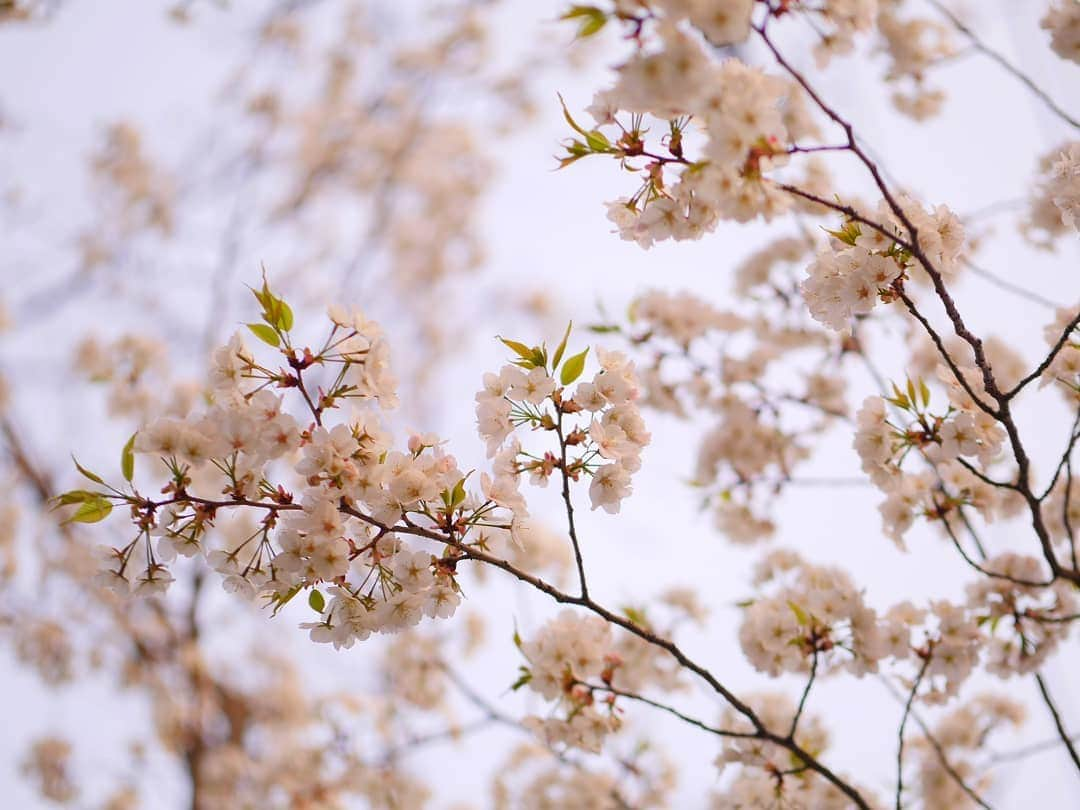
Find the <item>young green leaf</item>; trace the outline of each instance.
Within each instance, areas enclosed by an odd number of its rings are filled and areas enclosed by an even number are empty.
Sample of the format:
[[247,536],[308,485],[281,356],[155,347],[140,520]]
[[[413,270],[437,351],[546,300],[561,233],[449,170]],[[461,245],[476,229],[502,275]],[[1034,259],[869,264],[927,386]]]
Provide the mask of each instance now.
[[564,100],[560,94],[558,94],[564,117],[571,127],[582,136],[587,137],[588,133],[579,125],[575,121],[570,114]]
[[83,523],[95,523],[101,521],[111,513],[112,509],[112,504],[103,497],[98,496],[91,499],[87,499],[72,516],[67,519],[64,523],[78,522]]
[[511,685],[511,691],[516,691],[529,683],[532,679],[532,672],[526,667],[522,665],[519,668],[521,674],[517,680]]
[[585,361],[589,349],[588,347],[578,354],[574,355],[567,359],[563,365],[560,375],[561,384],[565,386],[574,382],[582,373],[584,369]]
[[558,345],[552,358],[552,366],[553,370],[558,367],[564,354],[572,327],[572,320],[568,325],[561,341]]
[[605,135],[597,129],[586,133],[586,142],[589,148],[594,152],[608,152],[611,148],[611,144]]
[[279,309],[279,316],[277,319],[276,324],[281,330],[286,332],[292,329],[294,322],[294,316],[292,311],[288,304],[281,298],[276,299]]
[[456,507],[465,501],[466,495],[465,484],[468,477],[467,475],[457,482],[453,488],[450,499],[449,507],[452,509]]
[[533,354],[533,350],[529,347],[522,343],[497,336],[500,341],[522,358],[531,361]]
[[267,606],[274,605],[271,616],[276,616],[280,610],[294,598],[298,592],[302,589],[302,585],[298,584],[293,586],[283,594],[272,594],[267,602]]
[[925,408],[929,406],[931,397],[931,393],[924,380],[920,378],[919,383],[919,387],[923,402],[923,407]]
[[77,503],[82,503],[100,497],[102,493],[97,493],[84,490],[72,490],[56,496],[52,499],[53,503],[53,509],[60,507]]
[[584,38],[593,35],[603,28],[608,19],[607,14],[601,9],[595,6],[581,5],[574,5],[566,12],[560,16],[560,20],[580,19],[577,37]]
[[799,625],[804,626],[809,625],[809,617],[803,609],[799,605],[788,599],[787,604],[795,616]]
[[325,599],[322,593],[318,589],[314,589],[309,593],[308,602],[309,606],[316,612],[321,614],[325,608]]
[[73,460],[77,469],[83,476],[96,483],[103,485],[105,485],[104,479],[80,465],[76,458],[73,456]]
[[123,476],[128,482],[132,481],[134,473],[134,453],[133,448],[137,433],[132,435],[124,446],[122,451],[121,462],[121,468]]
[[601,30],[606,24],[608,19],[606,15],[600,14],[589,17],[579,28],[577,36],[582,39],[586,38],[595,34]]
[[272,327],[265,324],[253,323],[248,323],[247,325],[250,331],[257,337],[264,342],[276,348],[280,345],[280,340],[278,334]]

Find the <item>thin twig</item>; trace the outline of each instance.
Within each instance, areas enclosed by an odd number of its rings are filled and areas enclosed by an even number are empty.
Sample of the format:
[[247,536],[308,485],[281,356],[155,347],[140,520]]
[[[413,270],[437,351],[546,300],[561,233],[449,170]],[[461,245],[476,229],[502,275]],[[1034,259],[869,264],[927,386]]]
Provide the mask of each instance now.
[[[949,762],[943,746],[931,732],[927,724],[922,718],[918,712],[913,709],[909,712],[911,717],[915,721],[926,740],[934,751],[943,769],[974,803],[985,810],[994,810],[964,780],[954,766]],[[891,684],[885,676],[881,675],[878,679],[898,702],[904,703],[905,699],[901,693]]]
[[959,31],[968,38],[974,48],[984,54],[1027,87],[1046,107],[1063,121],[1080,130],[1080,122],[1065,111],[1027,75],[1021,71],[1004,57],[1001,53],[985,44],[970,28],[939,0],[926,0]]
[[728,738],[758,739],[759,735],[755,732],[740,732],[722,729],[707,724],[700,720],[687,715],[672,707],[658,702],[638,694],[622,690],[606,685],[596,685],[576,680],[575,683],[588,689],[592,692],[601,691],[616,696],[639,702],[670,714],[687,723],[715,735]]
[[1044,702],[1051,714],[1057,732],[1079,774],[1080,774],[1080,757],[1071,737],[1067,731],[1059,711],[1041,674],[1036,673],[1035,679]]
[[970,270],[972,274],[986,281],[999,288],[1031,302],[1050,309],[1058,309],[1058,304],[1034,292],[999,277],[983,267],[975,263],[968,258],[963,258],[963,262]]
[[931,661],[931,656],[928,653],[914,681],[909,695],[907,699],[898,732],[897,771],[896,799],[895,804],[896,810],[902,810],[903,774],[903,758],[905,743],[905,730],[919,686]]
[[794,738],[795,734],[809,695],[814,683],[817,672],[819,656],[819,651],[815,645],[813,652],[811,668],[807,682],[803,690],[788,733],[789,738]]
[[567,447],[562,428],[563,412],[560,407],[558,419],[556,423],[556,432],[560,447],[560,469],[562,481],[562,497],[564,502],[568,525],[568,530],[574,552],[582,599],[588,599],[588,590],[583,559],[575,526],[573,505],[570,492],[570,477],[567,467]]

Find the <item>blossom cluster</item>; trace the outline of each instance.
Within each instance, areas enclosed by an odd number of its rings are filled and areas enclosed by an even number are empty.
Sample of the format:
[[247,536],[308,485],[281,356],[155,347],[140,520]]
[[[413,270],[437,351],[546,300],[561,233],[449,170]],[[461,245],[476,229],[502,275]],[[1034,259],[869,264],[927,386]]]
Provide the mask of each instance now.
[[776,551],[766,556],[757,566],[755,584],[762,586],[771,583],[774,587],[769,595],[754,599],[747,607],[739,633],[741,649],[754,667],[775,677],[783,672],[827,671],[841,666],[857,675],[876,671],[879,659],[887,658],[904,659],[911,653],[910,630],[897,614],[880,618],[865,602],[862,594],[846,573],[837,568],[811,565],[792,552]]
[[[108,566],[101,579],[116,590],[125,591],[133,578],[138,593],[158,593],[172,581],[167,564],[177,556],[202,556],[222,576],[225,589],[251,597],[261,594],[279,607],[301,590],[310,590],[309,603],[321,616],[308,624],[314,639],[345,647],[373,632],[393,632],[415,624],[424,616],[444,618],[452,615],[461,599],[453,565],[421,540],[411,544],[390,528],[411,513],[434,522],[436,507],[446,526],[480,512],[498,527],[499,505],[464,490],[465,475],[434,435],[413,435],[406,451],[392,450],[390,436],[379,425],[378,411],[370,407],[338,425],[326,425],[323,418],[352,400],[387,409],[396,403],[395,380],[390,370],[388,349],[377,325],[358,314],[331,309],[329,333],[318,352],[292,346],[292,310],[265,285],[255,294],[263,308],[263,322],[249,325],[250,332],[279,351],[285,365],[277,370],[260,363],[238,334],[213,355],[213,402],[205,411],[155,419],[134,436],[124,454],[124,477],[132,483],[136,453],[160,458],[169,478],[162,502],[110,488],[110,493],[78,493],[67,500],[81,504],[74,520],[101,519],[111,496],[131,504],[139,536],[125,547],[105,550]],[[204,542],[220,511],[239,508],[259,513],[257,525],[216,549]],[[284,398],[273,389],[293,389],[307,405],[311,422],[306,425],[285,409]],[[310,392],[304,380],[317,370],[325,372],[325,383]],[[139,574],[137,551],[141,549],[147,561]],[[328,597],[314,587],[323,583]]]
[[[589,349],[564,358],[570,328],[550,360],[546,349],[503,340],[518,358],[498,374],[487,374],[477,401],[478,432],[487,440],[492,469],[471,480],[434,434],[413,434],[403,450],[394,449],[391,435],[381,427],[380,414],[398,402],[387,343],[378,325],[361,314],[331,307],[328,333],[318,349],[294,345],[292,309],[265,284],[254,295],[262,307],[262,322],[249,324],[248,331],[278,352],[282,366],[264,364],[238,333],[213,354],[210,404],[179,416],[157,416],[131,438],[121,458],[129,494],[82,467],[83,474],[107,492],[76,490],[61,496],[59,504],[74,508],[71,519],[91,523],[107,516],[115,500],[129,505],[138,534],[127,546],[102,549],[106,565],[98,580],[117,592],[160,593],[174,580],[168,565],[178,557],[201,557],[222,576],[224,589],[252,598],[259,594],[278,610],[303,590],[319,620],[304,623],[314,640],[345,648],[375,632],[397,632],[422,620],[451,617],[461,600],[457,564],[471,553],[517,559],[525,543],[535,543],[533,564],[549,560],[543,527],[531,519],[519,485],[526,475],[541,486],[558,470],[568,499],[570,483],[586,477],[593,507],[617,513],[650,436],[635,405],[638,389],[632,363],[621,353],[598,350],[601,370],[569,391],[584,370]],[[168,480],[158,501],[140,495],[134,484],[135,458],[143,455],[159,458]],[[558,445],[539,454],[525,451],[513,433],[526,424],[534,432],[557,439]],[[363,405],[335,425],[329,419],[353,402]],[[301,417],[289,411],[283,389],[307,410]],[[223,524],[216,547],[208,542],[210,528]],[[255,520],[225,522],[228,513],[253,516]]]
[[967,605],[989,634],[985,666],[989,672],[1005,679],[1016,673],[1029,673],[1037,670],[1069,634],[1069,617],[1076,614],[1080,604],[1072,589],[1060,582],[1045,588],[1044,564],[1036,558],[1011,552],[1004,552],[987,560],[983,567],[991,574],[967,586]]
[[[712,794],[710,806],[714,810],[736,807],[752,808],[782,806],[823,808],[827,810],[839,810],[850,806],[850,800],[833,785],[819,778],[788,750],[774,743],[755,738],[750,732],[752,727],[746,718],[729,709],[722,713],[722,727],[737,733],[749,734],[744,738],[733,736],[725,739],[716,761],[717,767],[723,771],[738,766],[735,776],[724,788]],[[747,702],[764,728],[774,735],[783,736],[790,733],[804,751],[825,752],[832,741],[821,717],[814,714],[803,714],[786,694],[769,692],[752,694],[747,697]]]
[[811,454],[814,438],[829,422],[846,416],[845,383],[841,376],[827,373],[823,368],[844,349],[842,339],[808,319],[798,294],[795,265],[808,251],[808,242],[787,237],[749,257],[739,272],[739,301],[730,309],[722,309],[696,295],[649,290],[632,301],[627,324],[605,324],[601,329],[622,334],[642,362],[643,405],[687,419],[692,415],[708,418],[714,426],[699,433],[693,447],[691,482],[705,493],[706,503],[713,511],[717,528],[731,542],[752,543],[769,537],[775,529],[768,508]]
[[[735,10],[725,5],[664,3],[664,17],[651,16],[649,45],[639,36],[639,47],[619,68],[614,86],[597,94],[588,109],[597,127],[587,131],[567,113],[567,120],[583,140],[570,140],[563,166],[592,153],[616,156],[627,169],[641,174],[643,182],[636,194],[608,203],[608,214],[623,238],[647,247],[665,239],[698,239],[723,220],[746,222],[760,216],[769,219],[791,208],[794,200],[765,179],[763,174],[788,163],[788,145],[818,132],[798,86],[734,59],[718,60],[707,50],[717,43],[744,39],[750,28],[750,2]],[[646,142],[645,115],[661,120],[668,131],[661,155]],[[691,146],[701,150],[694,161],[686,157]],[[696,124],[693,133],[687,128],[692,118]],[[648,20],[638,20],[639,30]]]
[[1077,3],[1072,0],[1056,0],[1050,6],[1040,22],[1042,28],[1050,32],[1051,42],[1051,47],[1057,55],[1064,59],[1080,63],[1080,8]]
[[[526,472],[533,483],[544,487],[555,470],[576,481],[583,473],[591,477],[589,491],[592,507],[616,514],[623,499],[631,493],[631,475],[640,468],[641,451],[651,440],[635,402],[640,394],[633,364],[622,352],[597,350],[601,369],[589,380],[578,383],[571,394],[566,389],[584,371],[585,352],[566,359],[558,383],[553,374],[565,350],[565,339],[553,356],[552,368],[549,372],[545,350],[506,341],[519,355],[517,363],[504,366],[498,374],[484,374],[484,387],[476,396],[476,410],[479,434],[487,441],[488,456],[496,456],[497,477],[490,484],[492,492],[517,491],[515,477]],[[547,449],[542,456],[524,451],[517,439],[506,442],[517,426],[527,424],[535,430],[556,433],[560,446],[557,453]],[[523,499],[511,498],[507,501],[521,515],[527,514]]]
[[1064,142],[1040,156],[1038,166],[1038,178],[1031,191],[1026,215],[1020,224],[1020,230],[1031,243],[1043,249],[1050,250],[1054,249],[1054,239],[1080,228],[1080,141],[1073,140]]
[[595,616],[580,617],[568,609],[546,624],[533,639],[522,643],[521,650],[529,664],[526,677],[529,687],[548,700],[566,702],[566,717],[533,718],[530,722],[549,743],[570,746],[598,752],[606,735],[618,729],[620,721],[612,703],[595,699],[586,681],[603,677],[609,683],[615,660],[611,655],[612,633],[607,621]]
[[1004,729],[1019,727],[1025,719],[1025,711],[1020,703],[1003,695],[985,693],[981,694],[949,711],[935,726],[931,733],[914,741],[917,754],[916,769],[916,780],[923,799],[929,807],[960,807],[970,804],[970,794],[964,789],[982,791],[991,784],[991,779],[985,771],[981,773],[977,760],[991,736],[996,736]]
[[[614,632],[611,624],[602,617],[563,610],[528,639],[516,641],[528,665],[521,667],[521,676],[513,688],[526,686],[554,704],[555,712],[543,718],[531,717],[525,720],[549,745],[599,752],[606,737],[620,728],[622,708],[617,704],[617,696],[651,687],[672,691],[682,686],[679,670],[664,653],[638,636],[622,631]],[[679,593],[671,593],[663,599],[677,614],[698,609],[695,604],[688,605]],[[651,632],[655,631],[644,611],[628,609],[625,614],[635,624]]]
[[[879,300],[891,301],[897,297],[897,281],[908,278],[907,270],[913,262],[913,251],[918,250],[917,264],[926,259],[934,272],[950,276],[956,272],[963,244],[964,232],[961,222],[947,207],[939,205],[931,213],[909,198],[900,200],[900,209],[894,211],[890,203],[883,201],[878,206],[878,218],[885,228],[848,220],[840,231],[832,232],[836,243],[821,252],[807,270],[808,276],[801,288],[811,315],[829,328],[839,331],[848,328],[853,318],[868,315]],[[910,245],[899,236],[909,224],[919,233],[917,246]]]
[[[968,458],[987,468],[994,463],[1005,439],[1005,432],[996,419],[977,407],[966,393],[958,387],[947,387],[952,401],[944,414],[935,416],[929,410],[931,391],[924,381],[917,387],[909,381],[907,392],[896,389],[893,397],[870,396],[866,399],[856,416],[857,428],[853,444],[861,460],[863,470],[887,497],[880,507],[886,534],[902,547],[904,535],[918,516],[949,521],[956,509],[966,505],[973,507],[989,521],[1012,507],[1009,498],[980,478]],[[906,471],[903,466],[908,458],[921,458],[924,468],[915,472]],[[896,411],[895,422],[890,420],[889,405]]]

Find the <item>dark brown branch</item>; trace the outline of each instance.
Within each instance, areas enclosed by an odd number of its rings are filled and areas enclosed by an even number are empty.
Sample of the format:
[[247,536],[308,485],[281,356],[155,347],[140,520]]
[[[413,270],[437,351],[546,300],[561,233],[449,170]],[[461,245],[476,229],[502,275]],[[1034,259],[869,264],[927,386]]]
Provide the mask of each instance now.
[[812,658],[811,668],[807,682],[803,690],[788,733],[789,738],[794,738],[808,698],[816,677],[819,659],[819,651],[815,645]]
[[595,685],[580,681],[575,681],[576,684],[587,688],[591,692],[601,691],[619,697],[639,702],[670,714],[687,723],[714,735],[729,738],[758,739],[760,735],[756,732],[740,732],[722,729],[708,725],[702,721],[685,714],[670,706],[658,702],[638,694],[621,690],[607,685]]
[[803,75],[786,60],[769,37],[766,30],[768,18],[762,24],[753,26],[777,61],[792,78],[800,85],[823,113],[844,130],[851,152],[857,156],[870,174],[888,206],[910,237],[908,248],[930,278],[935,291],[942,303],[957,335],[971,346],[978,369],[982,372],[985,388],[988,394],[996,399],[1000,392],[992,375],[981,341],[968,329],[944,283],[941,272],[935,268],[921,247],[917,229],[886,184],[878,166],[867,154],[856,139],[853,126],[824,101]]
[[583,560],[579,542],[576,532],[573,506],[569,487],[570,477],[567,467],[567,447],[562,428],[563,412],[560,407],[556,429],[560,450],[560,468],[562,483],[562,497],[564,502],[568,525],[568,530],[574,552],[582,598],[588,599],[588,590]]
[[1064,745],[1079,775],[1080,773],[1080,757],[1074,744],[1064,725],[1063,720],[1042,675],[1037,673],[1035,677],[1042,699],[1050,712],[1056,729],[1060,739]]
[[957,380],[968,395],[979,408],[990,415],[999,418],[999,411],[982,401],[975,393],[961,370],[946,349],[943,340],[926,318],[918,309],[912,299],[902,289],[898,294],[908,311],[922,326]]
[[1065,328],[1049,353],[1043,360],[1036,369],[1020,381],[1014,387],[1004,394],[1005,399],[1012,399],[1025,387],[1040,376],[1051,364],[1061,350],[1065,346],[1073,332],[1080,323],[1080,311],[1078,311]]

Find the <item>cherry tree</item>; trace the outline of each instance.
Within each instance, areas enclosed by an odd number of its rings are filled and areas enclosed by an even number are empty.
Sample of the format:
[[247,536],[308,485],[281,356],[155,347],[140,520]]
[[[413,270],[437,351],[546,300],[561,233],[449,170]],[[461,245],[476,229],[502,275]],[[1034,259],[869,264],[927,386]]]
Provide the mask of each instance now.
[[[1080,777],[1075,720],[1047,664],[1068,659],[1080,610],[1072,463],[1080,429],[1080,307],[993,271],[995,235],[985,221],[1005,213],[1031,253],[1066,260],[1080,220],[1080,123],[1040,82],[981,37],[975,20],[939,0],[619,0],[562,9],[562,30],[613,63],[610,79],[581,110],[557,98],[566,134],[556,155],[561,178],[607,166],[597,197],[617,240],[657,253],[666,242],[707,241],[732,222],[766,240],[739,262],[712,264],[730,280],[727,299],[654,285],[616,317],[604,303],[561,324],[497,336],[502,364],[474,369],[475,447],[423,430],[392,431],[396,412],[429,392],[394,366],[428,361],[429,342],[380,327],[415,302],[355,306],[334,295],[322,309],[267,268],[251,287],[241,328],[213,349],[206,377],[186,397],[151,379],[132,412],[137,423],[111,474],[76,463],[81,484],[54,495],[13,427],[5,427],[10,456],[23,480],[52,507],[65,548],[85,550],[98,533],[99,567],[90,589],[119,622],[144,615],[158,624],[153,642],[130,630],[136,652],[165,658],[149,691],[153,710],[192,717],[172,704],[191,698],[211,707],[207,734],[175,733],[190,772],[194,809],[223,806],[242,788],[251,802],[299,806],[310,801],[406,808],[440,803],[440,782],[395,766],[410,751],[454,737],[467,760],[491,760],[485,807],[678,807],[679,766],[700,758],[712,777],[691,787],[698,807],[992,807],[1003,782],[1026,777],[1001,765],[1052,752],[1071,768],[1055,793],[1069,807]],[[1056,127],[1057,146],[1008,156],[1031,166],[1028,197],[968,214],[919,195],[891,172],[821,78],[832,62],[881,72],[880,88],[901,127],[930,126],[953,103],[940,70],[970,58],[994,81],[1017,83]],[[671,568],[628,605],[609,586],[620,561],[602,559],[585,526],[633,534],[628,505],[653,496],[649,467],[677,425],[691,441],[679,472],[720,539],[752,553],[733,635],[708,625],[706,583],[679,539],[655,538]],[[249,690],[191,664],[181,647],[198,641],[198,622],[176,623],[174,600],[192,600],[214,582],[231,605],[259,605],[276,628],[296,615],[314,650],[359,658],[369,645],[383,652],[381,686],[333,701],[304,691],[252,624],[229,631],[247,667],[267,664],[270,679]],[[814,487],[840,514],[854,497],[875,502],[880,536],[842,539],[964,570],[961,587],[882,601],[856,571],[818,556],[784,517],[784,506],[801,487]],[[504,612],[502,586],[545,611],[486,644],[501,650],[507,693],[527,700],[522,712],[480,689],[469,652],[482,645],[479,615]],[[982,319],[961,294],[967,276],[1047,310],[1023,348],[972,325]],[[846,742],[818,702],[825,687],[876,680],[892,721],[858,727],[861,738]],[[1064,76],[1080,63],[1080,4],[1067,0],[1041,8],[1038,22]],[[450,695],[478,719],[403,738],[377,726],[403,711],[446,712]],[[70,798],[62,739],[35,744],[28,768],[52,798]],[[351,161],[321,140],[292,202],[349,174]],[[523,742],[504,762],[469,733],[496,724]],[[384,750],[376,762],[339,742],[366,721]],[[108,366],[113,385],[142,381],[146,349],[130,343],[130,375]],[[882,761],[834,764],[834,750],[847,744],[882,753]],[[655,716],[681,727],[677,752],[658,734],[638,735]],[[851,451],[848,475],[815,477],[813,464]],[[455,197],[433,196],[429,209],[456,230]],[[158,228],[170,222],[153,193],[136,210]],[[1037,716],[1049,733],[1033,744],[1009,743]],[[436,260],[410,246],[404,272],[424,274]],[[412,148],[441,148],[437,126],[420,129]],[[118,170],[124,188],[148,188],[147,171]],[[729,675],[736,656],[754,673],[752,689]],[[348,709],[359,718],[346,732],[335,718]]]

